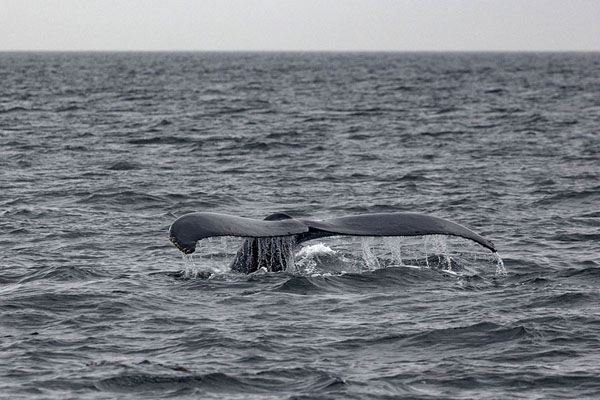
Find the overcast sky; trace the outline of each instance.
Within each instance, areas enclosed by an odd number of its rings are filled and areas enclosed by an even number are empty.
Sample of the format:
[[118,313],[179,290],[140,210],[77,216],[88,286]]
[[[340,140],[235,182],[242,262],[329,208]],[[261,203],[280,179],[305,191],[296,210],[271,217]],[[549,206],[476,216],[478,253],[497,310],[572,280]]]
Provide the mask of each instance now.
[[442,51],[449,50],[522,51],[600,51],[600,0],[294,0],[77,0],[0,0],[0,50],[281,50]]

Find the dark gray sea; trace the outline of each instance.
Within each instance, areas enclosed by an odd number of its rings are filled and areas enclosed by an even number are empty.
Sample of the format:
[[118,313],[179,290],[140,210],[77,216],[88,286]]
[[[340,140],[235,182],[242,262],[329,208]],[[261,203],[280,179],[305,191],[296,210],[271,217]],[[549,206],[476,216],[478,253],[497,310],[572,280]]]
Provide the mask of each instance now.
[[[600,390],[600,54],[423,53],[0,53],[0,399],[214,398],[283,399],[599,398]],[[192,259],[185,258],[167,239],[169,225],[179,216],[200,210],[261,219],[277,211],[299,218],[326,218],[377,212],[419,212],[453,220],[494,241],[501,259],[474,243],[442,237],[314,240],[296,250],[294,267],[280,273],[238,274],[227,269],[240,240],[226,238],[201,241]]]

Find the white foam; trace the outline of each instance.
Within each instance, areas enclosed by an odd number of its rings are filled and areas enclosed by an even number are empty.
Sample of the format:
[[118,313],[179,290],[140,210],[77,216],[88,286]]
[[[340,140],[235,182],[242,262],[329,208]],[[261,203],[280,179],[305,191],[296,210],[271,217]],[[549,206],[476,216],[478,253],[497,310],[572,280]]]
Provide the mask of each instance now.
[[302,247],[296,254],[296,258],[307,257],[312,257],[316,255],[321,255],[323,254],[332,255],[337,253],[334,250],[324,244],[319,242],[319,243]]

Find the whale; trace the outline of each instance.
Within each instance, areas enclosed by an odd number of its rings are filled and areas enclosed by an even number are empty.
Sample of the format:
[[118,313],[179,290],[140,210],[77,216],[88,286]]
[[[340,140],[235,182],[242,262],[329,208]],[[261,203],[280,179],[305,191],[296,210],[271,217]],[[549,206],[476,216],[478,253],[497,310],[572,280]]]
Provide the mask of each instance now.
[[293,261],[293,251],[296,246],[309,240],[334,236],[377,236],[381,237],[443,235],[461,237],[472,241],[495,253],[497,250],[494,243],[460,224],[438,217],[424,214],[403,212],[363,214],[315,220],[307,219],[297,219],[285,213],[272,214],[261,220],[257,219],[210,212],[197,212],[184,215],[176,219],[169,228],[169,240],[181,251],[186,254],[195,253],[197,242],[203,239],[222,236],[229,236],[246,238],[231,263],[232,272],[251,273],[263,268],[271,272],[285,271]]

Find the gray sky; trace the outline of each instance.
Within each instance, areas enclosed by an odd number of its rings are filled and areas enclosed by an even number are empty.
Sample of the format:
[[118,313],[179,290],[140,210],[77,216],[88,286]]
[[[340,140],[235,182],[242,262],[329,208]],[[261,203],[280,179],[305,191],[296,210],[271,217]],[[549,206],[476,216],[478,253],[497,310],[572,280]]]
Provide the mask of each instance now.
[[47,0],[0,0],[0,50],[366,50],[407,51],[422,50],[553,51],[557,50],[600,51],[600,0],[287,0]]

